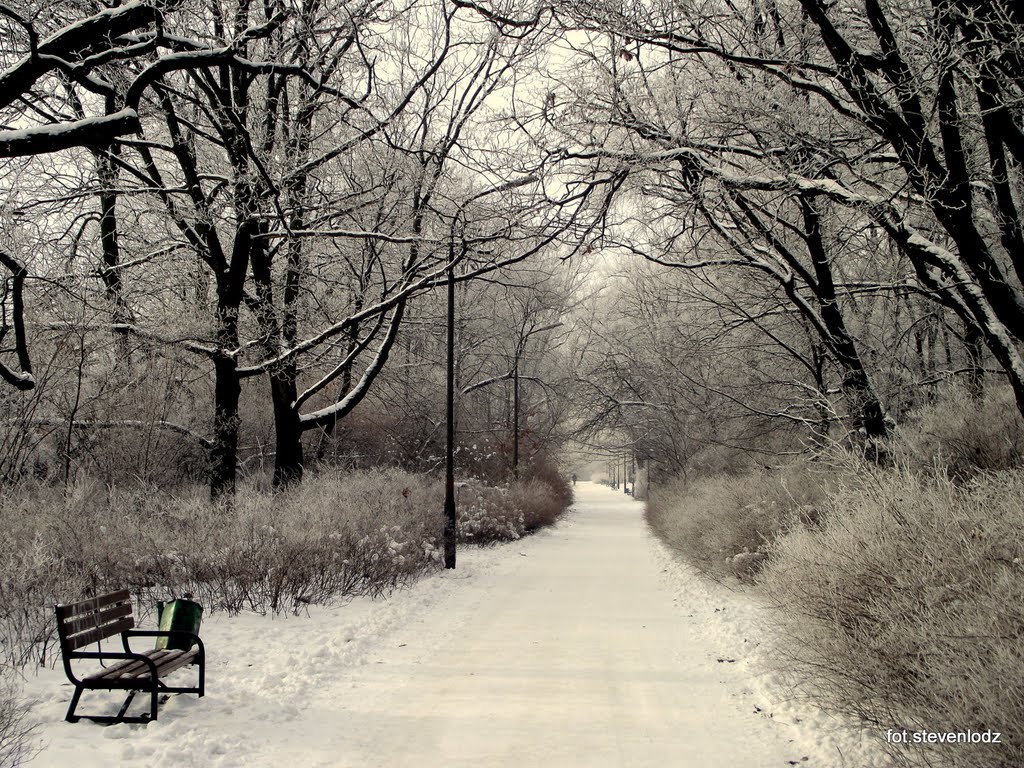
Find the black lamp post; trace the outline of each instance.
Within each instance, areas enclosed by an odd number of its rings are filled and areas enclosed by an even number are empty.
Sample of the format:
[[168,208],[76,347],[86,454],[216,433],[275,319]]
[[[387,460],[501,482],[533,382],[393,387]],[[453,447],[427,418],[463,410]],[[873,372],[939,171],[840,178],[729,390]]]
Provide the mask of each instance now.
[[454,487],[454,443],[455,439],[454,404],[455,373],[454,368],[454,318],[455,314],[454,243],[451,243],[447,285],[447,360],[446,383],[446,464],[444,512],[444,565],[446,569],[454,569],[456,565],[456,524],[457,516]]

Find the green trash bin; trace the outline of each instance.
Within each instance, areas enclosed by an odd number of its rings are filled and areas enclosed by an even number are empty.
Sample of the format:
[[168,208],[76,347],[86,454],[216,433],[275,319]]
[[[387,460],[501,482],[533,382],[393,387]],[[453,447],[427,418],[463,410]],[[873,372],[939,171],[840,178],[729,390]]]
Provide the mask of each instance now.
[[[185,599],[176,599],[165,603],[161,601],[157,603],[158,617],[158,628],[162,631],[174,630],[191,632],[198,635],[200,627],[203,608],[196,602]],[[175,649],[185,651],[190,650],[194,643],[190,638],[176,636],[168,637],[164,636],[157,639],[156,648],[161,649]]]

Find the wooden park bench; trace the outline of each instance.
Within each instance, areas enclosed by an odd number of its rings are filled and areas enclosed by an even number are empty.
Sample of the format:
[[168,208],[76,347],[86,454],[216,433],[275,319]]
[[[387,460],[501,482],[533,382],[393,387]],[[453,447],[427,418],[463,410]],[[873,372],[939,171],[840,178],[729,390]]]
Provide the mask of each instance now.
[[[55,606],[59,639],[65,673],[76,688],[65,719],[71,723],[83,718],[102,723],[147,722],[157,719],[158,695],[162,693],[197,693],[200,698],[204,695],[205,677],[205,650],[201,639],[193,633],[175,630],[136,630],[129,591],[121,590],[79,602]],[[82,692],[86,690],[126,690],[130,693],[116,716],[75,715]],[[153,649],[132,651],[128,639],[139,637],[178,637],[192,641],[197,646],[187,651],[172,649]],[[173,671],[190,664],[198,665],[198,683],[196,687],[169,687],[161,679]],[[142,716],[125,717],[134,696],[140,691],[150,692],[150,711]],[[72,662],[76,660],[95,660],[114,663],[84,677],[76,676]],[[102,641],[119,636],[123,650],[102,650]],[[98,644],[96,651],[79,650],[94,643]]]

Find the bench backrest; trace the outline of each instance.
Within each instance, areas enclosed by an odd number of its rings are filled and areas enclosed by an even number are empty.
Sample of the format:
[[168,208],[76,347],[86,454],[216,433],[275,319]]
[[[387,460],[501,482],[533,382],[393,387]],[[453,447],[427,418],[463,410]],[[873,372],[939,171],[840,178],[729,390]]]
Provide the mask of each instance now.
[[66,659],[68,654],[82,647],[119,634],[134,627],[135,623],[129,590],[122,590],[74,603],[55,606],[59,639],[62,653]]

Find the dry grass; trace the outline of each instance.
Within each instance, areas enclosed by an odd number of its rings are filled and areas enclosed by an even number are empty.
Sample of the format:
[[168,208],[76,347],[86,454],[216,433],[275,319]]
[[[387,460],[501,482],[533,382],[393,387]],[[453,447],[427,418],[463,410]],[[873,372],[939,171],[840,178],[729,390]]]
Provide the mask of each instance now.
[[888,729],[942,731],[1001,731],[1003,745],[961,745],[891,750],[905,764],[970,768],[1024,766],[1024,692],[1019,683],[1024,675],[1024,472],[981,475],[963,486],[910,473],[863,466],[848,474],[845,486],[831,497],[815,530],[796,528],[775,544],[761,583],[779,606],[778,619],[785,624],[791,668],[796,670],[799,684],[829,708],[858,716],[881,735]]

